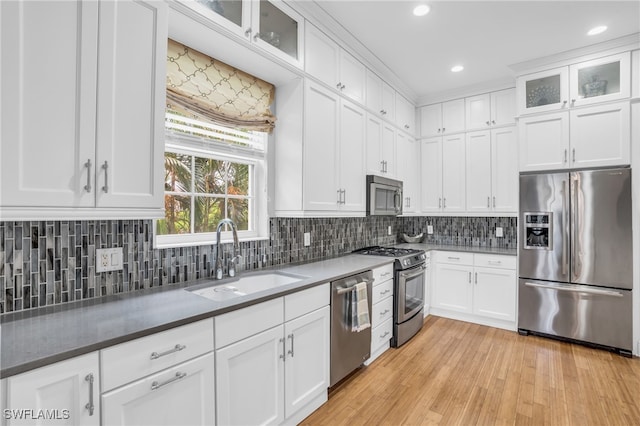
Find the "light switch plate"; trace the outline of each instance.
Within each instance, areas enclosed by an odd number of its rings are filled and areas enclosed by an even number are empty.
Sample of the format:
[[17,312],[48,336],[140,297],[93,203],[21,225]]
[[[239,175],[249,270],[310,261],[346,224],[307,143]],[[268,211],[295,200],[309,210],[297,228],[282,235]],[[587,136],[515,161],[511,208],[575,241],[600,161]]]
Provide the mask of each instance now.
[[432,225],[428,225],[427,228],[427,234],[432,235],[433,233],[433,227]]
[[505,236],[503,234],[503,228],[501,227],[496,227],[496,237],[501,237]]
[[388,235],[392,235],[392,227],[390,226],[388,226],[388,230],[387,231]]
[[96,272],[103,272],[114,271],[123,269],[123,250],[120,246],[119,248],[100,249],[96,249]]
[[310,234],[311,233],[307,232],[303,234],[304,238],[304,246],[306,247],[310,246],[311,238],[310,239]]

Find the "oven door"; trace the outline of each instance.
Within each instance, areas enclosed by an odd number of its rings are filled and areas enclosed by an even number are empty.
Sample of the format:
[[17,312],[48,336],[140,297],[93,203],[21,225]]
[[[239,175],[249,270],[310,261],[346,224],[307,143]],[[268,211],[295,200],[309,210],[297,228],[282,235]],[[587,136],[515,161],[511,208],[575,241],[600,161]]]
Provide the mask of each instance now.
[[397,311],[397,315],[396,319],[397,323],[402,323],[411,318],[423,308],[424,302],[424,289],[425,271],[426,267],[423,263],[410,269],[397,271],[397,289],[396,293],[397,297],[397,302],[396,307]]

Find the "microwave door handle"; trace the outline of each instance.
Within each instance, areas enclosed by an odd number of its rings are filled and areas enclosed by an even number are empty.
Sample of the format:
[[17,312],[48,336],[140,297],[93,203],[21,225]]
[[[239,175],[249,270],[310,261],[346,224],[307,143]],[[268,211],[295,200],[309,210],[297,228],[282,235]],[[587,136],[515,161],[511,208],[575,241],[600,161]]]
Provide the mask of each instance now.
[[402,196],[400,191],[398,190],[397,189],[394,195],[394,206],[396,213],[399,213],[401,211],[402,203]]

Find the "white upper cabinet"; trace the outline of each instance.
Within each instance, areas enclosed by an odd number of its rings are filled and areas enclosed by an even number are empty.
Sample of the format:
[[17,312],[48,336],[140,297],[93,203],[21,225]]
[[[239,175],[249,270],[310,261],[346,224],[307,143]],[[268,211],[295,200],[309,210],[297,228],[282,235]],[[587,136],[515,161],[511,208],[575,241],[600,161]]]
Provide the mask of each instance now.
[[507,89],[499,91],[465,98],[466,120],[466,130],[480,130],[495,126],[499,126],[515,124],[515,89]]
[[0,207],[3,219],[103,217],[161,217],[163,213],[163,178],[165,70],[167,39],[167,4],[160,2],[2,2],[2,115]]
[[465,144],[465,134],[457,134],[443,137],[442,148],[442,170],[443,174],[442,181],[442,208],[444,212],[460,212],[465,211],[465,185],[466,167]]
[[396,143],[395,130],[391,126],[373,114],[367,114],[366,144],[367,162],[367,173],[390,177],[395,176],[396,170]]
[[337,90],[357,102],[364,104],[365,96],[366,67],[354,57],[343,49],[315,26],[308,24],[306,28],[305,71],[329,86]]
[[518,111],[519,115],[539,112],[552,111],[567,108],[628,98],[631,94],[630,83],[630,51],[617,54],[531,74],[524,75],[517,78],[517,93]]
[[366,78],[366,107],[374,113],[384,118],[393,122],[395,118],[395,90],[369,69],[367,69]]
[[438,104],[425,106],[420,108],[420,123],[421,129],[420,133],[421,137],[428,137],[461,132],[465,131],[465,99],[458,99]]
[[405,215],[420,212],[420,169],[419,165],[420,157],[420,144],[416,142],[413,138],[401,132],[397,132],[397,139],[398,177],[403,183],[403,214]]
[[440,212],[442,208],[442,136],[429,139],[425,139],[421,141],[421,209],[423,213],[432,212]]
[[228,30],[258,46],[277,57],[300,68],[303,66],[304,27],[304,18],[281,0],[248,0],[226,1],[188,0],[178,0]]
[[402,129],[402,130],[411,134],[416,134],[415,125],[415,119],[416,113],[414,105],[408,100],[399,94],[396,93],[395,99],[395,103],[396,125]]
[[519,147],[520,171],[541,170],[560,169],[568,166],[569,142],[569,118],[567,112],[557,112],[542,115],[520,118],[518,126],[519,136]]

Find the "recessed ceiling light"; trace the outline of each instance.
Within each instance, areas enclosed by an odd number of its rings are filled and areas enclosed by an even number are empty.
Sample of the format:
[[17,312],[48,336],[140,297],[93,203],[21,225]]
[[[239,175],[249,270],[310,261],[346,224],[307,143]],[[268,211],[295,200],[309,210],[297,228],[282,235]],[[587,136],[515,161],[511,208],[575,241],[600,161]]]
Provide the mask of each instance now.
[[418,6],[414,8],[413,13],[416,16],[423,16],[429,13],[430,9],[431,8],[427,5],[423,4],[422,5],[418,5]]
[[607,30],[607,26],[597,26],[588,31],[587,35],[591,35],[589,36],[596,35],[602,33]]
[[451,68],[451,71],[455,73],[462,71],[465,68],[461,65],[456,65]]

